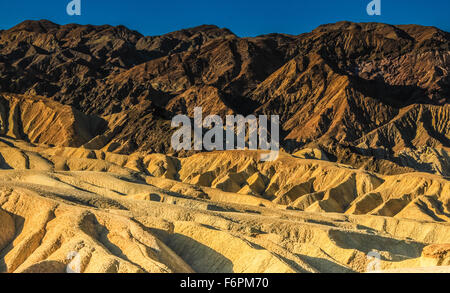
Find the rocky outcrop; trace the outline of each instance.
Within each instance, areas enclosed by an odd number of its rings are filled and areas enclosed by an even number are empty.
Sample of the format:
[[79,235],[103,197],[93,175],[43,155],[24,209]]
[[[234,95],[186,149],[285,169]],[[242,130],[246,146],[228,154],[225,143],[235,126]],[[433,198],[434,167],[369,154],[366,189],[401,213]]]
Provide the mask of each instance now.
[[[80,148],[51,148],[44,146],[23,146],[23,143],[2,139],[4,145],[0,147],[3,169],[54,171],[89,171],[138,176],[147,176],[147,182],[160,188],[183,194],[188,197],[254,205],[275,206],[299,211],[329,213],[341,213],[359,215],[372,215],[437,222],[450,222],[450,185],[449,180],[440,176],[423,173],[409,173],[388,176],[369,172],[344,165],[313,159],[301,159],[283,152],[275,162],[258,163],[260,153],[252,151],[228,151],[197,154],[182,159],[160,154],[147,155],[136,153],[129,156]],[[133,190],[133,197],[137,199],[149,199],[154,198],[148,190],[143,189],[138,192]],[[38,183],[41,179],[31,177],[32,183]],[[117,194],[128,194],[129,191],[117,190]]]
[[[383,176],[324,161],[299,159],[284,153],[278,162],[255,163],[257,154],[245,151],[202,154],[180,159],[167,156],[134,154],[129,156],[80,148],[53,147],[34,145],[21,141],[3,138],[0,150],[3,161],[0,176],[0,272],[45,273],[51,272],[120,273],[143,272],[155,273],[210,272],[226,273],[367,272],[373,260],[369,255],[380,254],[380,269],[395,271],[423,270],[440,272],[448,269],[449,215],[448,181],[434,175]],[[251,193],[241,194],[223,191],[229,184],[208,187],[218,178],[225,176],[232,184],[247,186]],[[190,180],[199,180],[204,186],[190,184]],[[396,215],[397,206],[406,206]],[[397,204],[386,204],[397,199],[402,200]],[[193,179],[206,172],[204,179]],[[394,217],[380,216],[390,212]],[[325,213],[338,210],[346,213]],[[267,191],[274,195],[268,200]]]
[[[297,36],[274,34],[250,38],[239,38],[228,30],[212,26],[202,26],[159,36],[145,37],[122,26],[115,27],[109,26],[58,25],[47,21],[28,21],[0,33],[0,92],[39,95],[72,107],[87,115],[94,115],[106,121],[107,127],[76,139],[71,146],[78,146],[83,142],[90,149],[103,149],[123,154],[130,154],[137,151],[167,153],[172,151],[170,145],[170,118],[181,113],[192,115],[194,106],[202,106],[206,114],[238,114],[263,113],[280,115],[282,131],[282,147],[289,153],[304,149],[316,149],[323,153],[319,157],[386,174],[397,174],[416,170],[448,176],[448,158],[441,152],[448,152],[450,136],[449,115],[449,34],[436,28],[412,25],[400,26],[373,23],[361,24],[345,22],[321,26],[311,32]],[[435,155],[422,155],[425,148],[432,149]]]
[[[380,269],[391,271],[446,271],[449,265],[450,221],[450,182],[449,34],[433,27],[388,25],[375,23],[361,24],[345,22],[321,26],[312,32],[296,36],[277,34],[241,39],[228,30],[212,26],[202,26],[159,36],[145,37],[122,26],[59,25],[43,20],[24,22],[0,34],[0,272],[101,272],[105,273],[144,272],[154,273],[209,272],[237,273],[366,272],[373,263],[372,255],[380,255]],[[170,147],[171,118],[178,114],[192,115],[196,106],[202,106],[205,114],[267,114],[280,116],[282,150],[276,161],[260,162],[262,151],[174,152]]]
[[42,97],[15,95],[5,95],[0,95],[0,135],[31,142],[41,144],[60,146],[69,146],[78,147],[85,144],[102,131],[106,124],[101,118],[88,116],[69,106],[65,106],[51,100]]

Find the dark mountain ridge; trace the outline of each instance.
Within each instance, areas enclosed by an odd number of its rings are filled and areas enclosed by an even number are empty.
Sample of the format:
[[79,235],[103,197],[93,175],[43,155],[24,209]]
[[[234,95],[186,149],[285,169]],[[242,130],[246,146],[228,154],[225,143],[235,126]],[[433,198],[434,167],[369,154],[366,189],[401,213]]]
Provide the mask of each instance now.
[[309,33],[299,35],[273,34],[249,38],[239,38],[227,29],[206,25],[157,36],[144,36],[123,26],[61,25],[43,20],[24,22],[8,30],[0,31],[0,92],[16,95],[41,96],[71,107],[87,116],[103,119],[103,128],[97,125],[85,147],[122,153],[143,152],[170,152],[170,118],[181,113],[192,115],[194,106],[202,106],[206,114],[241,114],[260,113],[280,115],[283,148],[291,153],[303,148],[319,148],[333,160],[385,173],[403,172],[411,169],[430,172],[436,172],[436,162],[416,163],[428,149],[437,150],[437,160],[444,171],[448,160],[440,151],[450,148],[450,81],[449,77],[450,57],[450,34],[434,27],[342,22],[321,26]]

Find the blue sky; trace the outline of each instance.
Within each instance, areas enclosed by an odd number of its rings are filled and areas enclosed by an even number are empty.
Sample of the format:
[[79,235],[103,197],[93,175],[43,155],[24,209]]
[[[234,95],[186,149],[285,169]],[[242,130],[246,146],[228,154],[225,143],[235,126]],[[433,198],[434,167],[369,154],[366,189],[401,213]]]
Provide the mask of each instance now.
[[346,20],[358,22],[381,22],[393,24],[417,24],[435,26],[450,32],[450,0],[381,0],[382,6],[382,16],[367,16],[366,7],[371,0],[220,0],[167,0],[163,1],[145,0],[81,0],[82,6],[82,16],[67,16],[66,7],[70,0],[0,0],[0,29],[7,29],[27,19],[47,19],[60,24],[74,23],[124,25],[145,35],[158,35],[184,28],[205,24],[213,24],[223,27],[227,27],[239,36],[253,36],[275,32],[281,33],[298,34],[310,31],[321,24]]

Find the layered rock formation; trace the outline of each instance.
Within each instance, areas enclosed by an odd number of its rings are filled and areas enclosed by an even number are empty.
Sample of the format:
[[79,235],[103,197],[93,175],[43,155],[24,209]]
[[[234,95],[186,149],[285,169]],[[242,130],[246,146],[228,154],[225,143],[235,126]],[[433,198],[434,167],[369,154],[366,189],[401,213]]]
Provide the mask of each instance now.
[[[450,146],[449,105],[449,34],[436,28],[411,25],[399,26],[372,23],[360,24],[345,22],[321,26],[310,33],[295,36],[274,34],[250,38],[239,38],[228,30],[212,26],[203,26],[154,37],[145,37],[124,27],[68,25],[61,26],[47,21],[28,21],[0,33],[0,91],[18,94],[40,95],[73,107],[86,115],[95,115],[108,125],[98,134],[96,129],[91,133],[93,139],[86,147],[128,154],[138,151],[166,153],[170,151],[170,119],[180,113],[192,115],[194,106],[202,106],[205,114],[241,114],[260,113],[280,115],[282,130],[282,147],[290,153],[305,148],[315,148],[326,153],[329,159],[387,174],[395,174],[415,170],[449,176],[447,151]],[[422,162],[424,152],[432,154]]]
[[[0,272],[65,272],[69,270],[83,272],[337,272],[365,272],[371,268],[373,252],[380,256],[380,269],[396,271],[412,270],[445,271],[450,264],[448,245],[450,238],[449,217],[450,213],[449,182],[437,176],[408,174],[397,176],[382,176],[326,162],[299,159],[286,154],[276,163],[259,165],[254,163],[255,153],[233,152],[201,154],[181,159],[156,154],[145,156],[138,154],[128,156],[76,148],[38,146],[16,140],[2,139],[0,150],[3,162],[0,180]],[[311,180],[303,181],[297,173],[311,174]],[[237,194],[231,190],[235,185],[244,186]],[[303,207],[306,212],[286,208],[286,204],[295,208]],[[243,190],[251,191],[254,195],[242,194]],[[324,209],[341,213],[323,213]],[[271,180],[265,181],[271,171]],[[269,190],[275,194],[269,199]],[[285,176],[286,171],[295,176]]]
[[[417,271],[442,272],[450,269],[450,175],[449,34],[433,27],[349,23],[345,22],[321,26],[310,33],[295,36],[274,34],[250,38],[239,38],[228,30],[212,26],[202,26],[161,36],[145,37],[122,26],[59,25],[44,21],[27,21],[0,33],[0,272],[240,272],[363,272],[378,269],[394,272]],[[274,162],[260,162],[261,151],[175,152],[170,147],[171,119],[178,114],[193,115],[193,109],[200,106],[206,114],[264,114],[280,116],[282,152]]]

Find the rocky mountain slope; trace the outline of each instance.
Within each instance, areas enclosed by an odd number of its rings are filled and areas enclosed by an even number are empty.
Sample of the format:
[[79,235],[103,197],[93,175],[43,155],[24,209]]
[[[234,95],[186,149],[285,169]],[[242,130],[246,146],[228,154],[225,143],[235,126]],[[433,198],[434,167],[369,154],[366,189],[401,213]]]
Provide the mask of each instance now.
[[[344,22],[320,26],[312,32],[296,36],[279,34],[242,39],[226,29],[207,25],[149,38],[122,26],[59,25],[43,20],[24,22],[8,30],[0,31],[0,272],[176,272],[294,273],[299,272],[368,272],[375,268],[392,272],[450,272],[450,125],[449,34],[436,28],[412,25],[400,26],[373,23],[359,24]],[[172,117],[179,114],[193,115],[193,109],[199,105],[206,114],[264,114],[280,116],[282,149],[276,161],[260,162],[263,151],[174,152],[170,145]]]
[[280,114],[282,132],[282,147],[291,154],[302,149],[318,149],[330,160],[386,174],[397,174],[414,170],[450,176],[449,169],[450,125],[449,34],[436,28],[413,25],[401,26],[374,23],[360,24],[345,22],[320,26],[312,32],[296,36],[277,34],[241,39],[228,30],[212,26],[202,26],[149,38],[121,26],[58,25],[44,20],[24,22],[0,33],[0,91],[12,96],[23,95],[34,98],[38,96],[72,107],[77,117],[85,117],[84,125],[94,125],[90,130],[75,130],[81,137],[62,139],[43,138],[48,134],[27,137],[30,142],[54,141],[57,145],[79,146],[130,155],[136,151],[170,153],[170,119],[180,113],[192,115],[194,106],[202,106],[205,114]]
[[[449,182],[437,176],[413,174],[394,176],[383,176],[317,160],[303,160],[284,153],[278,164],[254,164],[255,152],[229,152],[201,154],[181,159],[155,154],[143,157],[137,153],[130,156],[78,148],[52,147],[1,138],[0,152],[2,159],[0,178],[0,272],[65,272],[69,269],[80,272],[227,272],[276,273],[313,272],[367,272],[374,261],[369,255],[376,253],[380,258],[379,269],[394,271],[449,272],[450,209]],[[310,180],[284,175],[290,172],[311,174]],[[266,181],[266,176],[274,171],[271,181]],[[336,200],[336,195],[343,195],[343,200]]]

